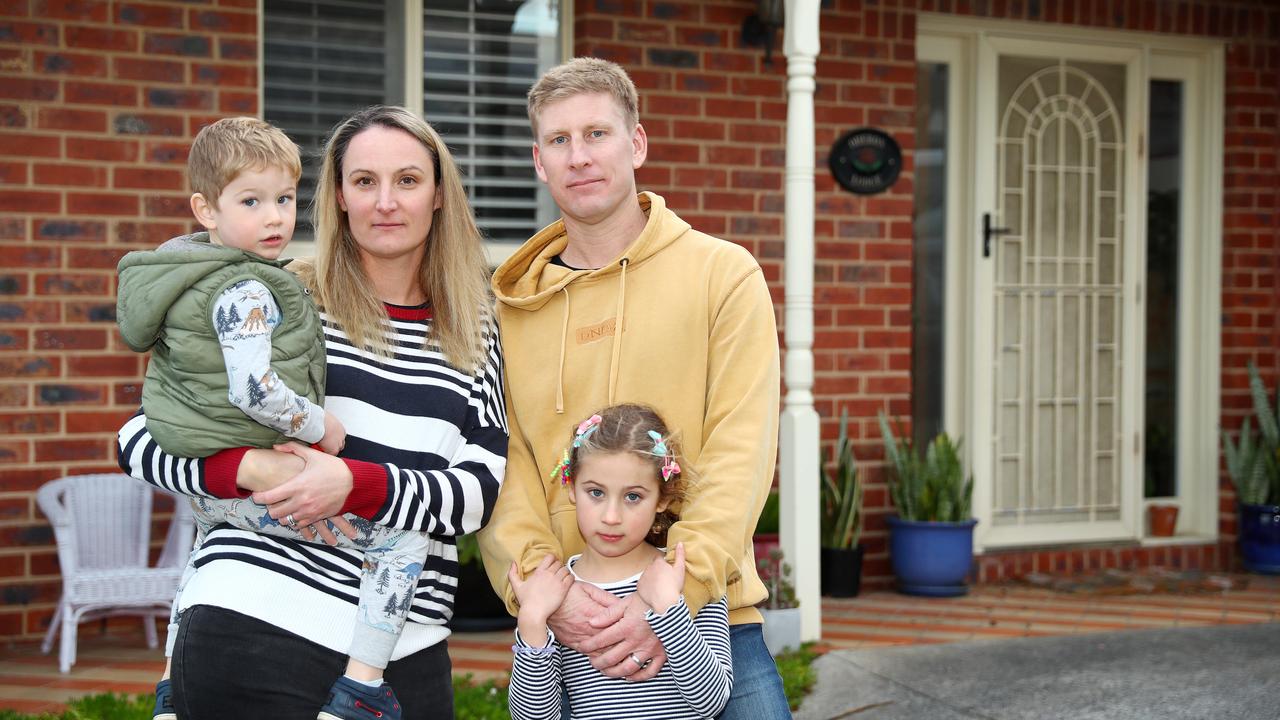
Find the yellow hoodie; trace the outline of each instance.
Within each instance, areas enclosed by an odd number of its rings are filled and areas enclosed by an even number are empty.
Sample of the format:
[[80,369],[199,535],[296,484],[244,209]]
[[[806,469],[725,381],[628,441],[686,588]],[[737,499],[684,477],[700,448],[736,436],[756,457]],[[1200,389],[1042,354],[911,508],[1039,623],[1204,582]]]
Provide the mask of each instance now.
[[497,269],[493,280],[506,362],[506,394],[510,441],[506,475],[492,518],[478,537],[490,580],[513,614],[517,609],[506,571],[513,559],[527,575],[549,551],[563,560],[584,547],[566,488],[549,478],[578,423],[597,409],[619,402],[640,402],[654,406],[679,436],[687,458],[699,474],[668,537],[670,547],[683,540],[687,557],[686,602],[693,611],[727,594],[731,624],[761,621],[754,607],[767,593],[755,570],[751,537],[774,474],[779,404],[779,351],[773,304],[759,265],[744,248],[699,232],[668,210],[662,197],[642,192],[638,198],[649,219],[641,235],[619,256],[598,270],[574,270],[551,263],[568,243],[560,221],[539,232]]

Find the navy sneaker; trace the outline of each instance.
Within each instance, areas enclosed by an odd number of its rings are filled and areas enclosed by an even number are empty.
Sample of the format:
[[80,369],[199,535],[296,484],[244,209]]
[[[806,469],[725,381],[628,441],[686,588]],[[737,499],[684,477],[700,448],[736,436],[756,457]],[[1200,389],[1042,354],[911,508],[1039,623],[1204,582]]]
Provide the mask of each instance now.
[[155,703],[153,713],[153,720],[176,720],[177,716],[173,704],[172,699],[171,684],[169,678],[158,682],[156,686],[155,695]]
[[379,688],[371,688],[342,675],[331,688],[328,701],[322,708],[318,715],[318,720],[402,720],[402,709],[390,685],[384,682]]

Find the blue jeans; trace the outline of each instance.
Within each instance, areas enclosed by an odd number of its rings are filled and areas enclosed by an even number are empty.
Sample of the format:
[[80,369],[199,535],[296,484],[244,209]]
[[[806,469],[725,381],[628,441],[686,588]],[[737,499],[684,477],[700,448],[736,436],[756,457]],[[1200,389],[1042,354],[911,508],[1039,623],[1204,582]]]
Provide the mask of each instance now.
[[792,716],[776,665],[763,640],[761,624],[743,624],[730,626],[730,638],[734,678],[730,699],[718,718],[722,720],[791,720]]

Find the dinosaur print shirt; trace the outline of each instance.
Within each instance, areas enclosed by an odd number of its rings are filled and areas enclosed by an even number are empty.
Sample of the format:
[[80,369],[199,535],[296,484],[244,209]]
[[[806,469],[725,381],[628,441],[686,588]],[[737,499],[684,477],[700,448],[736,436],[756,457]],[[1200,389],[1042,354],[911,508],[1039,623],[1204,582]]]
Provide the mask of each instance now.
[[268,288],[258,280],[244,280],[232,286],[222,293],[212,305],[212,319],[222,350],[228,378],[228,400],[254,420],[283,434],[309,444],[319,442],[324,436],[324,410],[285,385],[270,367],[272,351],[272,333],[283,321],[279,307]]

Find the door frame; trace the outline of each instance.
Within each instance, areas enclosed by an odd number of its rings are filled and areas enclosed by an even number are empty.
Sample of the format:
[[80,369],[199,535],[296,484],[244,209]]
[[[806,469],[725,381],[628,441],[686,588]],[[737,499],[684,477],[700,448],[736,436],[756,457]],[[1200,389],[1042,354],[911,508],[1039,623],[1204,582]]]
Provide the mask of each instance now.
[[[994,87],[981,87],[979,70],[995,62],[993,47],[1033,50],[1048,43],[1098,48],[1097,60],[1118,53],[1138,64],[1127,80],[1126,182],[1145,209],[1146,163],[1147,89],[1152,78],[1181,80],[1185,86],[1183,139],[1186,200],[1182,205],[1179,317],[1178,502],[1183,506],[1176,538],[1145,539],[1141,472],[1143,412],[1140,390],[1145,349],[1145,294],[1138,284],[1146,267],[1145,211],[1130,213],[1124,232],[1126,287],[1138,287],[1124,314],[1125,377],[1126,389],[1121,481],[1127,526],[1113,538],[1150,544],[1197,543],[1218,538],[1218,431],[1220,396],[1223,98],[1224,43],[1207,39],[1002,20],[986,20],[933,13],[918,14],[917,61],[949,63],[946,272],[945,349],[943,423],[949,433],[972,440],[974,429],[992,421],[975,400],[994,392],[989,370],[979,370],[979,349],[991,348],[993,328],[976,320],[976,287],[990,287],[991,262],[984,265],[976,250],[983,208],[994,209],[995,152],[977,152],[983,145],[977,113],[994,113]],[[981,479],[991,462],[969,441],[964,462],[975,475],[974,514],[980,521],[975,537],[975,553],[990,548],[1094,541],[1072,536],[1028,538],[1016,532],[991,532],[990,505],[993,483]]]

